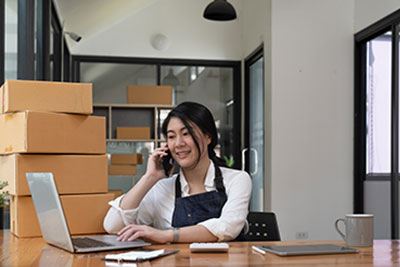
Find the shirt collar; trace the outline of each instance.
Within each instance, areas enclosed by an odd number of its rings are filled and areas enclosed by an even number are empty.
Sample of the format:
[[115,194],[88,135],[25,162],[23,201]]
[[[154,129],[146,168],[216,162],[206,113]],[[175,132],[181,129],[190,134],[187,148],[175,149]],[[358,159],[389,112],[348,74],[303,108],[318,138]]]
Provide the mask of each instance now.
[[[208,190],[215,189],[215,185],[214,181],[215,175],[215,168],[214,164],[210,159],[210,164],[208,169],[204,183],[206,191],[210,191]],[[180,179],[182,196],[188,196],[189,192],[189,187],[183,172],[181,168],[180,173]]]

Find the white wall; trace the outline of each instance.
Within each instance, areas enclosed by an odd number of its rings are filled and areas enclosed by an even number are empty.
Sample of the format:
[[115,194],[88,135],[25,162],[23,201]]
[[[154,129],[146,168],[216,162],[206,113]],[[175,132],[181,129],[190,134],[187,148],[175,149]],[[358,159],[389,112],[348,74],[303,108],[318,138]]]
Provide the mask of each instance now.
[[242,16],[241,18],[242,22],[241,26],[242,36],[242,58],[245,58],[255,49],[262,43],[270,40],[270,18],[271,14],[270,5],[271,0],[253,0],[251,1],[246,1],[242,8]]
[[[157,57],[193,59],[240,60],[242,55],[241,34],[240,30],[241,20],[240,16],[242,0],[231,0],[238,14],[238,19],[230,22],[218,22],[206,20],[202,17],[203,12],[210,0],[185,1],[179,0],[159,0],[152,1],[152,5],[145,6],[138,12],[134,12],[129,16],[101,31],[98,31],[91,35],[86,35],[79,44],[70,43],[72,54],[141,57]],[[169,38],[170,45],[166,51],[159,51],[153,48],[150,42],[153,36],[158,33],[162,33]],[[79,27],[75,30],[79,33]]]
[[297,232],[307,232],[310,239],[339,239],[333,225],[336,218],[352,211],[353,195],[353,121],[352,117],[353,107],[353,24],[354,2],[346,0],[272,0],[272,155],[272,210],[277,213],[283,240],[294,240]]
[[398,0],[355,0],[355,13],[354,32],[356,33],[381,19],[395,11],[400,8],[400,1]]

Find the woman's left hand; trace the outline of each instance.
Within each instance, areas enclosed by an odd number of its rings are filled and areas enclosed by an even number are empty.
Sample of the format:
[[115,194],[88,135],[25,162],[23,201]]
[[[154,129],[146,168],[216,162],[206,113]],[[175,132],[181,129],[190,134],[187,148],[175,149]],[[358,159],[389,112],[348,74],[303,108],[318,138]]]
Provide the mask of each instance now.
[[139,238],[147,242],[154,243],[164,243],[171,242],[173,238],[173,230],[162,230],[156,229],[152,227],[144,225],[136,225],[132,224],[126,226],[118,232],[119,238],[118,236],[117,241],[132,241]]

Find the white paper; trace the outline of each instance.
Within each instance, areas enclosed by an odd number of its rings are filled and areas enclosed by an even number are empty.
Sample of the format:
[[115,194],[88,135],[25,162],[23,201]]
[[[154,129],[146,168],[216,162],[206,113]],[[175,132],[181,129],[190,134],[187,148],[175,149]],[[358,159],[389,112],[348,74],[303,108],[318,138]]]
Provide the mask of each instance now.
[[160,249],[162,250],[146,251],[133,251],[124,253],[116,254],[107,254],[105,257],[106,260],[128,261],[145,260],[154,258],[164,253],[165,249]]
[[137,267],[137,264],[135,263],[123,263],[106,261],[105,265],[107,266],[111,266],[126,267]]

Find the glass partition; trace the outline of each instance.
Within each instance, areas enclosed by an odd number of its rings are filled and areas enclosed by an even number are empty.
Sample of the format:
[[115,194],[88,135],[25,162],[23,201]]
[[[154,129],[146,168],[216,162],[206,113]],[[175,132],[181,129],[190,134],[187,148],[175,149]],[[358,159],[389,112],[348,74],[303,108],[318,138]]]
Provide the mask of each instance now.
[[126,91],[127,85],[157,85],[156,76],[156,65],[150,65],[129,64],[109,63],[102,63],[82,62],[80,65],[80,82],[86,82],[93,83],[93,104],[123,104],[127,103],[126,98]]
[[18,15],[18,2],[14,0],[6,0],[5,3],[5,63],[5,79],[17,79],[17,47]]
[[[240,101],[235,102],[234,97],[234,85],[234,69],[241,65],[225,67],[206,66],[185,64],[161,64],[152,59],[140,59],[136,64],[134,59],[128,62],[120,62],[121,59],[116,59],[116,62],[109,62],[110,58],[104,59],[108,62],[99,62],[102,58],[96,58],[94,63],[93,58],[86,60],[80,57],[74,59],[79,64],[77,76],[80,82],[93,83],[93,93],[94,115],[106,117],[107,129],[107,154],[139,153],[143,155],[143,164],[137,166],[135,175],[109,175],[109,189],[127,191],[146,171],[148,157],[156,147],[164,144],[164,138],[161,134],[161,127],[165,118],[174,105],[187,101],[192,101],[202,103],[210,109],[214,116],[219,134],[219,143],[216,148],[217,155],[231,159],[230,163],[233,168],[234,161],[241,162],[240,158],[234,158],[235,154],[240,154],[239,145],[240,138],[233,125],[238,125],[239,118],[235,114],[240,107]],[[128,85],[147,85],[151,86],[164,85],[169,85],[173,87],[172,105],[125,105],[127,101],[126,89]],[[145,140],[120,140],[115,137],[116,127],[150,127],[151,137]],[[145,110],[154,108],[155,113],[151,113],[150,117],[144,114]]]
[[198,102],[208,107],[213,114],[218,131],[220,140],[216,150],[218,156],[230,158],[234,156],[233,149],[233,109],[236,104],[233,99],[233,72],[232,68],[197,66],[161,66],[161,85],[173,85],[173,102],[176,104],[186,101],[191,101]]

